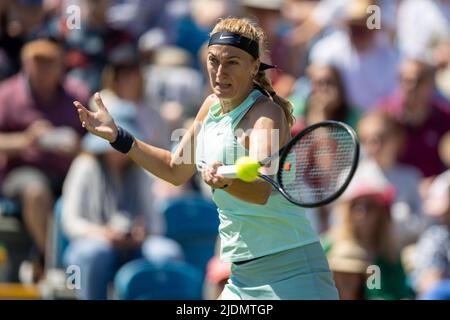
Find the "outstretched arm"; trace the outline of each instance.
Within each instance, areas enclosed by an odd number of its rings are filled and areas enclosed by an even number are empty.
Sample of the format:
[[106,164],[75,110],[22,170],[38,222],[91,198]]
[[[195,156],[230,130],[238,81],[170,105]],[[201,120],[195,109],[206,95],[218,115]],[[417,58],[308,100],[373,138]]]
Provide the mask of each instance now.
[[[195,165],[195,156],[194,141],[201,123],[206,115],[212,102],[212,98],[208,97],[205,101],[200,109],[192,126],[183,137],[177,149],[173,154],[169,151],[152,146],[136,139],[131,149],[127,154],[133,161],[154,175],[175,185],[181,185],[188,181],[194,174],[196,170]],[[111,142],[116,140],[118,133],[118,128],[101,99],[100,95],[96,92],[95,99],[98,109],[96,112],[89,111],[83,105],[77,101],[74,102],[75,107],[77,108],[82,126],[90,132]]]

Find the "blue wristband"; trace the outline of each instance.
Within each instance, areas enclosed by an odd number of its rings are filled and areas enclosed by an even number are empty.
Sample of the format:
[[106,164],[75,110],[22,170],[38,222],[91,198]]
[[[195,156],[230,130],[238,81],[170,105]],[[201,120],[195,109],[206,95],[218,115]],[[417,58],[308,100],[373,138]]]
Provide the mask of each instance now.
[[133,144],[135,139],[129,132],[122,128],[118,126],[118,132],[117,137],[115,141],[110,143],[111,146],[118,151],[125,154],[128,153],[131,148]]

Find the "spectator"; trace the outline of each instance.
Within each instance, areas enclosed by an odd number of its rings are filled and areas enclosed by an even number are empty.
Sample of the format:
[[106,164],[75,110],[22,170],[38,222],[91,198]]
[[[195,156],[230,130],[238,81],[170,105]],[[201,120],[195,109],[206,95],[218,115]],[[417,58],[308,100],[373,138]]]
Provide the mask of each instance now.
[[[305,26],[308,27],[307,31],[317,33],[324,29],[331,28],[335,28],[339,27],[339,21],[346,16],[346,9],[352,0],[321,0],[317,5],[308,20],[306,21]],[[396,13],[399,0],[376,0],[368,2],[366,1],[360,2],[372,13],[374,12],[367,6],[372,5],[376,5],[380,9],[381,21],[381,26],[382,30],[394,34],[396,29]],[[298,30],[300,38],[303,32],[304,31]]]
[[421,197],[419,193],[419,186],[422,179],[422,175],[416,168],[404,164],[398,163],[398,159],[403,149],[405,137],[405,131],[402,125],[397,121],[385,113],[378,111],[372,111],[365,115],[360,121],[358,125],[358,129],[359,137],[367,157],[375,162],[379,169],[379,174],[384,176],[396,190],[396,194],[394,202],[392,206],[392,218],[403,246],[416,242],[419,235],[424,229],[426,223],[425,218],[422,213],[422,206]]
[[310,50],[313,44],[320,36],[320,30],[314,25],[310,23],[311,17],[314,12],[321,2],[320,1],[298,0],[286,0],[282,2],[281,13],[285,30],[285,42],[291,49],[293,55],[288,58],[292,60],[292,70],[288,70],[297,78],[304,74],[308,58],[307,58]]
[[405,273],[400,258],[399,244],[396,239],[391,220],[390,206],[394,198],[394,190],[382,176],[377,175],[372,162],[362,162],[359,167],[353,179],[337,207],[336,212],[339,222],[323,236],[322,241],[325,252],[329,255],[333,247],[344,241],[353,241],[364,249],[367,253],[370,263],[379,267],[381,275],[380,286],[373,288],[366,287],[364,295],[368,299],[399,299],[411,297],[412,293],[407,286]]
[[[70,70],[70,74],[80,79],[87,84],[92,93],[100,88],[101,80],[101,74],[108,61],[108,57],[115,48],[125,44],[134,44],[134,40],[131,34],[125,31],[116,29],[110,26],[107,20],[106,13],[110,5],[111,0],[80,0],[82,16],[81,17],[81,25],[77,28],[69,29],[65,19],[61,18],[55,20],[50,23],[49,32],[52,36],[64,42],[67,48],[66,60]],[[61,17],[66,17],[64,12]]]
[[[295,95],[290,98],[294,101],[294,114],[296,121],[291,130],[292,135],[295,135],[308,126],[321,121],[328,120],[336,120],[345,122],[355,127],[359,116],[357,111],[349,105],[341,78],[337,69],[330,65],[324,65],[314,64],[309,67],[307,71],[311,84],[311,92],[305,101],[299,96]],[[329,228],[330,220],[330,206],[323,206],[323,207],[311,209],[305,209],[307,215],[311,222],[313,227],[320,233],[324,232]]]
[[421,299],[435,299],[439,300],[443,299],[450,300],[450,258],[449,254],[450,250],[450,169],[435,178],[428,193],[425,203],[425,212],[436,220],[437,224],[430,226],[428,230],[423,233],[416,247],[415,254],[415,261],[414,276],[416,289]]
[[398,23],[397,27],[398,33],[398,43],[400,51],[405,59],[420,59],[428,61],[429,63],[434,62],[437,64],[448,63],[450,55],[442,56],[446,62],[438,60],[438,51],[444,47],[441,46],[449,47],[450,25],[450,3],[445,0],[405,0],[399,5],[398,14]]
[[[106,299],[108,284],[113,278],[115,273],[121,265],[144,254],[148,259],[162,262],[166,259],[178,259],[181,252],[177,243],[157,235],[162,235],[164,226],[160,216],[153,214],[151,187],[151,177],[124,155],[113,150],[106,141],[89,134],[82,140],[83,152],[75,159],[64,184],[62,217],[63,227],[70,240],[64,258],[66,265],[79,265],[82,275],[79,299]],[[138,137],[142,137],[134,110],[125,105],[111,110],[120,124]],[[143,245],[147,252],[140,252]],[[147,232],[151,235],[146,243]]]
[[[169,46],[162,46],[155,51],[152,63],[144,68],[145,92],[145,96],[148,104],[160,111],[163,116],[167,114],[166,120],[175,119],[167,122],[179,122],[172,126],[174,130],[180,128],[183,120],[187,117],[194,116],[204,96],[203,88],[204,80],[201,72],[193,68],[192,63],[192,57],[187,51],[177,47]],[[170,110],[168,114],[166,109]],[[179,113],[179,117],[175,116]]]
[[10,1],[2,1],[0,4],[0,81],[15,73],[19,68],[19,62],[17,58],[13,57],[13,53],[18,53],[18,49],[19,45],[8,33],[8,29],[10,9],[11,4]]
[[83,85],[64,75],[63,52],[58,44],[45,39],[39,39],[25,44],[21,54],[23,69],[21,73],[3,82],[0,86],[0,155],[7,161],[0,168],[0,184],[3,195],[11,199],[21,207],[23,220],[37,247],[41,257],[41,263],[36,265],[36,270],[41,269],[45,252],[48,219],[51,214],[55,197],[59,195],[62,183],[71,161],[78,150],[78,141],[81,129],[76,111],[72,107],[73,99],[87,100],[87,90]]
[[397,83],[397,58],[395,50],[385,34],[376,29],[368,29],[367,22],[369,15],[366,8],[373,3],[368,0],[351,0],[346,6],[344,24],[344,29],[335,31],[315,44],[311,51],[310,59],[312,63],[327,64],[335,65],[341,73],[350,103],[362,111],[370,109],[383,97],[390,94]]
[[[316,42],[329,35],[342,27],[342,21],[346,19],[347,9],[353,0],[324,0],[320,1],[296,0],[285,0],[284,4],[287,20],[297,19],[298,21],[289,32],[290,41],[291,45],[298,48],[305,53],[300,53],[300,60],[305,60],[314,46]],[[396,26],[396,12],[399,0],[375,0],[370,2],[364,1],[359,2],[366,7],[366,12],[372,14],[366,22],[379,22],[380,30],[387,39],[393,43],[395,38]],[[296,85],[295,91],[303,90],[302,77]],[[377,7],[372,6],[369,9],[369,5],[376,5]],[[372,18],[380,18],[377,20]],[[302,56],[306,54],[306,57]]]
[[137,38],[146,31],[154,27],[157,27],[163,17],[161,13],[165,11],[165,8],[170,1],[158,0],[152,0],[150,4],[147,0],[112,0],[112,4],[107,13],[108,20],[112,26],[118,29],[126,30],[132,34]]
[[328,254],[328,259],[339,294],[341,300],[365,300],[365,289],[367,274],[367,269],[369,265],[369,259],[366,251],[362,247],[355,243],[350,241],[343,241],[335,244]]
[[[136,116],[139,128],[143,133],[146,140],[159,147],[167,147],[169,144],[169,132],[168,127],[161,117],[159,112],[145,103],[143,71],[139,61],[139,57],[136,49],[131,45],[125,45],[114,50],[109,57],[109,62],[103,71],[102,78],[102,88],[101,93],[107,103],[115,108],[130,108],[136,112]],[[95,109],[95,103],[92,98],[90,102],[90,107]]]
[[445,101],[436,97],[434,93],[434,69],[427,63],[417,60],[410,59],[403,62],[400,71],[400,86],[396,93],[381,102],[379,108],[387,112],[401,122],[406,128],[406,140],[404,149],[400,159],[401,163],[412,165],[420,170],[425,177],[433,176],[443,172],[446,169],[439,157],[437,145],[439,140],[450,128],[450,105]]
[[287,37],[288,34],[283,23],[281,12],[283,0],[242,0],[241,2],[246,15],[253,18],[254,17],[266,32],[266,39],[268,47],[272,48],[269,58],[264,59],[270,61],[279,68],[270,72],[274,88],[281,96],[288,96],[291,92],[296,79],[299,75],[298,68],[299,70],[298,62],[299,56],[296,56],[297,52],[291,47]]
[[295,135],[304,128],[315,123],[326,120],[335,120],[344,122],[355,128],[358,121],[359,115],[357,111],[349,104],[346,94],[344,84],[337,69],[331,65],[326,65],[314,64],[309,66],[307,73],[311,83],[311,91],[306,101],[296,95],[291,98],[295,101],[294,115],[297,121],[292,129],[292,134]]
[[6,61],[7,65],[3,66],[4,70],[3,78],[6,78],[20,71],[20,52],[23,45],[29,41],[41,37],[46,36],[46,22],[45,12],[42,0],[19,0],[15,1],[7,0],[3,0],[0,5],[0,53]]
[[[235,11],[235,1],[213,0],[191,0],[191,10],[190,15],[182,18],[177,24],[176,33],[174,44],[179,47],[188,51],[193,57],[197,57],[201,48],[208,39],[209,31],[219,18],[225,17]],[[194,60],[194,67],[199,68],[201,64],[196,60]]]

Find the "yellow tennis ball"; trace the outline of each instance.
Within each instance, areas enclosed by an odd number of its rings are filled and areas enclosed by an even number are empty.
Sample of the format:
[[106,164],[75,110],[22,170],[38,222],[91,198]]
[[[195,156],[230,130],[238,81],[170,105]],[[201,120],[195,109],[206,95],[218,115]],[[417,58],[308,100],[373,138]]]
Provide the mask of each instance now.
[[256,161],[255,161],[249,157],[245,156],[247,157],[242,157],[237,160],[235,164],[236,166],[237,172],[237,176],[242,180],[246,182],[250,182],[254,180],[258,177],[258,169],[262,166]]

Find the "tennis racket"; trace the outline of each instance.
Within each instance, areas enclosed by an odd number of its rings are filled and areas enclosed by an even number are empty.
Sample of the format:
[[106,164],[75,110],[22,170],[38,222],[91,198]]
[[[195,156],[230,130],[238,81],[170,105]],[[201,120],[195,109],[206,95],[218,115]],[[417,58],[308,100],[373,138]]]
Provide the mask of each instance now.
[[[273,178],[258,172],[254,175],[263,179],[271,184],[289,201],[299,206],[308,208],[326,205],[336,199],[343,193],[350,182],[358,165],[359,153],[359,142],[353,129],[344,123],[336,121],[323,121],[306,128],[294,137],[281,149],[271,156],[257,163],[252,169],[257,170],[261,167],[278,158],[278,169],[276,174]],[[238,178],[238,169],[236,165],[218,167],[217,173],[227,178]]]

